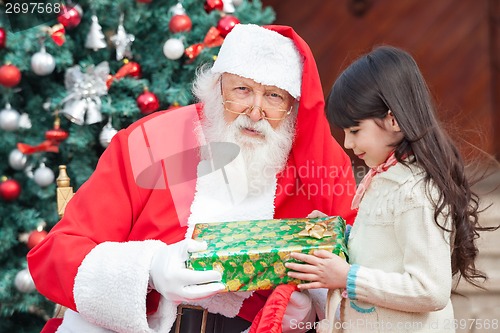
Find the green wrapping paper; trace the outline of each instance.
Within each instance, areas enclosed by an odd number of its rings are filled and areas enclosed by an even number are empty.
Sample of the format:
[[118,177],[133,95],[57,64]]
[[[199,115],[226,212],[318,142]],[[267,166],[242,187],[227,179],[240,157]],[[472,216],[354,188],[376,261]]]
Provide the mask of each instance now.
[[[216,270],[222,273],[222,281],[226,286],[226,291],[247,291],[272,289],[280,284],[297,284],[303,281],[288,277],[284,263],[290,261],[297,261],[289,257],[290,252],[299,252],[311,254],[314,250],[323,249],[334,253],[346,259],[347,251],[344,238],[345,222],[341,217],[334,217],[262,220],[196,224],[193,233],[193,239],[206,241],[209,245],[206,251],[191,253],[187,263],[187,267],[196,270]],[[316,230],[325,231],[323,239],[314,238],[319,237]],[[307,230],[312,226],[316,226],[311,230]]]

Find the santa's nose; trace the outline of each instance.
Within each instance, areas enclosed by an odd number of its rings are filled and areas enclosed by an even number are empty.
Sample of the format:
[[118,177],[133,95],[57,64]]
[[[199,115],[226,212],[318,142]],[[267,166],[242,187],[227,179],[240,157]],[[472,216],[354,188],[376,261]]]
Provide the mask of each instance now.
[[258,122],[259,121],[263,118],[264,114],[262,107],[262,98],[259,96],[255,96],[254,102],[253,104],[247,112],[247,116],[254,122]]

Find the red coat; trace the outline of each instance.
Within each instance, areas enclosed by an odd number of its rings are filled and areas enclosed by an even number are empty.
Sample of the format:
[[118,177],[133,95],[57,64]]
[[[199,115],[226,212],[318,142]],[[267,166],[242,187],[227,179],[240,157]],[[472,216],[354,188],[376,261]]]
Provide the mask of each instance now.
[[[101,157],[94,173],[81,187],[69,203],[63,218],[51,231],[47,237],[28,254],[29,268],[38,290],[51,300],[75,310],[76,306],[73,291],[75,277],[82,262],[89,252],[102,242],[122,242],[155,239],[170,244],[183,240],[186,231],[185,216],[178,215],[168,184],[165,168],[158,168],[158,179],[164,182],[164,188],[147,188],[138,185],[137,172],[133,166],[137,156],[149,157],[147,149],[155,143],[170,146],[168,127],[161,133],[148,133],[148,125],[160,129],[170,113],[166,111],[161,111],[144,118],[117,134]],[[304,57],[303,79],[294,144],[284,173],[278,175],[278,191],[275,201],[275,218],[303,217],[316,209],[330,215],[341,215],[349,222],[353,223],[355,213],[349,208],[356,188],[349,158],[331,135],[324,111],[324,100],[318,73],[311,52],[305,43],[290,27],[269,27],[293,39]],[[264,303],[266,295],[254,295],[246,300],[240,314],[244,318],[251,320]],[[145,139],[144,151],[140,152],[136,141],[130,138],[138,133]],[[188,126],[184,129],[175,129],[187,137],[192,135],[192,128]],[[174,112],[193,111],[194,105],[184,108]],[[189,194],[182,200],[189,202]],[[195,194],[192,187],[191,200]],[[197,111],[202,111],[198,104]]]

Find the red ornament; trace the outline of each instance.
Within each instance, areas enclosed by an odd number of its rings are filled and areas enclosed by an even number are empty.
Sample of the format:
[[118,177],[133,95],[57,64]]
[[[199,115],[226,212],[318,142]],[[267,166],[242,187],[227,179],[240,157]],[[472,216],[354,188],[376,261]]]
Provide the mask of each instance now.
[[56,142],[54,143],[59,143],[67,139],[69,135],[70,134],[66,131],[60,128],[53,128],[55,129],[47,130],[45,133],[45,138],[48,140]]
[[2,85],[8,87],[13,87],[17,85],[21,80],[21,72],[15,65],[9,64],[0,67],[0,85]]
[[152,0],[135,0],[139,3],[144,3],[148,4],[152,2]]
[[134,62],[132,62],[130,67],[129,76],[139,79],[142,75],[142,71],[141,67],[138,63]]
[[146,115],[158,110],[159,106],[159,101],[156,95],[146,89],[145,90],[137,99],[137,105],[139,108],[142,114]]
[[109,75],[109,76],[106,83],[108,88],[109,89],[113,81],[128,76],[135,78],[140,78],[142,74],[142,70],[140,64],[136,62],[130,61],[127,59],[124,60],[124,65],[119,69],[115,75]]
[[27,243],[27,247],[30,249],[31,249],[37,245],[46,237],[48,233],[47,232],[43,230],[39,231],[37,230],[33,230],[29,235]]
[[217,25],[217,29],[218,29],[222,37],[226,37],[229,32],[233,29],[235,25],[240,23],[239,19],[234,16],[230,15],[227,15],[222,18],[219,21]]
[[21,192],[21,188],[20,183],[13,179],[6,179],[0,183],[0,198],[1,198],[5,201],[12,201],[16,200],[19,196]]
[[70,29],[71,29],[79,25],[81,21],[82,15],[83,13],[81,8],[78,4],[72,7],[68,7],[63,5],[62,4],[60,13],[57,18],[58,22],[62,24],[65,28]]
[[190,31],[192,26],[192,22],[189,16],[184,14],[179,14],[172,16],[172,17],[169,23],[169,28],[171,32],[176,33]]
[[127,60],[124,60],[124,64],[117,72],[114,76],[115,79],[119,79],[124,77],[128,75],[134,78],[140,78],[142,74],[142,69],[139,63]]
[[222,11],[224,6],[224,4],[222,0],[206,0],[205,5],[204,3],[204,8],[207,13],[209,13],[214,10],[218,10]]
[[6,47],[6,44],[7,34],[5,30],[5,29],[0,27],[0,49],[2,49]]

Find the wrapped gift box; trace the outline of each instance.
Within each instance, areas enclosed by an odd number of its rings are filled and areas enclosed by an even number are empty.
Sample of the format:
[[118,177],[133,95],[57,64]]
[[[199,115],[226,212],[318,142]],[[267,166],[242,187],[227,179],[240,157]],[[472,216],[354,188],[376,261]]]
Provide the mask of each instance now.
[[345,258],[347,253],[344,237],[345,222],[341,217],[334,217],[262,220],[196,224],[193,235],[193,239],[204,240],[209,244],[206,251],[191,253],[186,266],[195,270],[219,270],[223,275],[222,282],[226,284],[226,291],[243,291],[271,289],[280,284],[297,284],[302,281],[288,277],[284,263],[288,261],[295,261],[288,255],[292,252],[312,253],[315,249],[324,249]]

